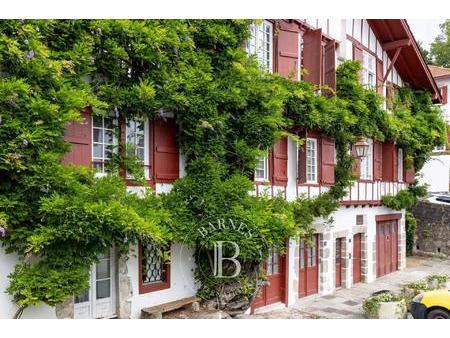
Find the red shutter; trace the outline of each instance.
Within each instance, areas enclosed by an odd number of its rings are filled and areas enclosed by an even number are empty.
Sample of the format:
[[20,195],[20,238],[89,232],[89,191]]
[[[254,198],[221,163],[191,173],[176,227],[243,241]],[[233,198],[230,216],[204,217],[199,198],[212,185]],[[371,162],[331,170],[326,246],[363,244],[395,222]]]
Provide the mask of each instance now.
[[[363,59],[363,49],[358,46],[354,44],[353,47],[353,58],[355,61],[359,61],[361,64],[362,67]],[[362,81],[362,72],[360,72],[360,78]]]
[[303,36],[303,67],[307,72],[303,75],[303,79],[315,85],[321,85],[322,71],[322,34],[321,29],[317,29],[306,32]]
[[382,156],[383,148],[382,143],[378,141],[374,141],[374,180],[381,180],[382,178]]
[[336,90],[336,67],[335,62],[336,50],[334,41],[329,41],[326,45],[324,49],[324,84],[334,90]]
[[179,177],[179,154],[176,142],[176,137],[177,127],[174,119],[171,118],[167,119],[158,119],[153,121],[153,174],[156,182],[164,182],[162,183],[172,182]]
[[447,104],[448,100],[448,86],[446,85],[441,88],[441,94],[443,98],[443,100],[442,104]]
[[335,143],[334,139],[323,136],[321,140],[321,172],[322,184],[331,185],[335,183],[334,166],[334,159]]
[[409,161],[404,160],[403,167],[404,174],[403,172],[404,179],[406,183],[413,183],[415,180],[415,171],[413,163],[412,162],[414,161],[407,162]]
[[302,145],[298,145],[298,154],[297,173],[297,177],[298,183],[303,184],[301,183],[306,183],[307,179],[306,178],[306,133],[301,133],[298,135],[303,141]]
[[358,45],[354,44],[353,47],[353,60],[363,62],[363,50]]
[[383,96],[383,61],[378,59],[377,60],[376,68],[377,84],[377,90],[378,94]]
[[299,33],[297,24],[289,24],[282,20],[280,25],[280,29],[277,38],[277,52],[278,56],[277,65],[277,72],[281,75],[287,77],[294,75],[293,78],[298,80],[298,50],[299,44],[298,37]]
[[71,144],[71,151],[65,155],[62,161],[63,164],[70,164],[87,166],[91,166],[92,150],[92,124],[91,109],[87,108],[81,112],[81,115],[84,120],[83,122],[71,123],[66,126],[65,140]]
[[356,150],[356,149],[353,145],[351,151],[351,152],[354,159],[353,163],[352,170],[353,175],[355,175],[357,179],[360,179],[360,172],[361,162],[357,155]]
[[384,142],[382,148],[382,166],[383,170],[382,177],[383,181],[397,181],[397,173],[398,167],[397,169],[398,164],[397,157],[397,149],[394,144],[389,142]]
[[272,181],[274,185],[283,185],[283,186],[287,185],[288,178],[287,173],[288,150],[287,143],[287,137],[284,137],[277,142],[276,142],[273,148],[272,155],[273,153],[273,170]]

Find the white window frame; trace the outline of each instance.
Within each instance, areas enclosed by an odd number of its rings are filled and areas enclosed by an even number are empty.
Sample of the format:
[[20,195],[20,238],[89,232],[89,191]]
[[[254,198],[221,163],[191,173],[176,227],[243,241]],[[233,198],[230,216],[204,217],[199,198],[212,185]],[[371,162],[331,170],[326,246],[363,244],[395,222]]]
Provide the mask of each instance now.
[[[305,145],[306,155],[306,183],[315,184],[318,182],[318,142],[316,138],[307,138],[306,141]],[[309,154],[311,150],[313,151],[315,156],[314,156],[312,160]],[[314,145],[313,149],[309,149],[310,145]]]
[[246,44],[246,50],[248,54],[252,55],[256,55],[260,65],[263,69],[272,74],[273,68],[273,24],[265,19],[262,23],[257,25],[255,24],[250,25],[251,36],[249,40]]
[[[96,175],[97,177],[106,175],[105,166],[105,162],[111,157],[107,157],[105,152],[106,146],[113,146],[113,153],[117,152],[118,139],[117,137],[118,119],[114,116],[107,116],[113,119],[113,128],[105,128],[105,116],[92,116],[91,120],[92,124],[91,132],[92,134],[92,146],[91,153],[93,162],[101,163],[101,170],[95,169],[97,170]],[[106,132],[112,132],[113,138],[112,143],[105,143],[105,136]],[[101,156],[95,156],[94,149],[95,145],[102,145],[102,152]],[[94,130],[96,129],[101,131],[101,137],[102,137],[101,141],[94,141]],[[102,122],[102,126],[98,127],[94,125],[94,118],[99,118]]]
[[[268,156],[262,156],[258,157],[258,164],[255,170],[255,181],[260,182],[268,182],[269,180],[269,165]],[[258,177],[257,173],[259,172],[257,171],[263,171],[263,177]],[[262,161],[263,165],[262,167],[258,166],[261,164]]]
[[363,84],[368,86],[369,88],[374,89],[376,88],[376,80],[377,82],[376,73],[376,57],[370,53],[366,51],[363,51],[363,65],[362,63],[363,79],[364,83]]
[[[148,119],[142,119],[137,118],[129,120],[127,118],[126,125],[126,141],[128,145],[130,136],[131,137],[130,133],[131,131],[129,127],[129,122],[133,121],[134,122],[138,120],[144,122],[144,146],[138,148],[143,148],[144,154],[144,158],[142,162],[144,166],[145,179],[150,179],[150,169],[149,171],[150,165],[149,147],[150,141],[150,132],[149,123]],[[137,156],[136,138],[134,138],[135,154]],[[127,173],[127,178],[132,179],[132,176]]]
[[397,153],[398,164],[397,167],[397,175],[399,183],[404,181],[403,172],[403,165],[404,157],[403,150],[402,148],[398,148]]
[[367,157],[366,155],[361,161],[360,179],[363,180],[373,180],[373,166],[374,162],[373,157],[374,154],[373,149],[373,140],[371,139],[367,139],[369,146],[367,153]]

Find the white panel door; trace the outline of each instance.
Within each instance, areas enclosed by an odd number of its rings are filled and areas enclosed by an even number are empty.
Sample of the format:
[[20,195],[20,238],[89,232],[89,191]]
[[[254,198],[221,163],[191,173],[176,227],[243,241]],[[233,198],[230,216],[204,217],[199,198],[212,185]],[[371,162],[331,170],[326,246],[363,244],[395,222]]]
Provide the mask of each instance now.
[[84,291],[81,295],[76,296],[74,300],[74,317],[82,319],[91,318],[106,318],[111,317],[115,314],[114,273],[114,261],[112,251],[111,249],[107,254],[101,256],[98,263],[93,266],[90,273],[90,285],[89,289]]

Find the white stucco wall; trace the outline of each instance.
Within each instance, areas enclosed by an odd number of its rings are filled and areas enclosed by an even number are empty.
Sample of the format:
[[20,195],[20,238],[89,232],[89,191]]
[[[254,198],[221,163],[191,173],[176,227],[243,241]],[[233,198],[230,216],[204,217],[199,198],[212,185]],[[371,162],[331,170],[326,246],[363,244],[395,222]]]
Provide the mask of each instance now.
[[192,250],[178,243],[173,243],[171,247],[171,257],[170,288],[163,290],[143,294],[139,294],[139,274],[138,267],[137,246],[130,251],[129,260],[127,261],[128,269],[128,275],[131,279],[132,289],[133,294],[132,298],[131,313],[131,318],[139,318],[141,315],[141,309],[144,308],[184,298],[190,297],[195,295],[197,289],[194,281],[193,272],[195,265]]
[[437,155],[431,157],[425,164],[420,173],[420,177],[419,182],[422,184],[429,184],[428,191],[431,192],[449,192],[450,172],[450,155]]
[[[352,278],[353,264],[352,266],[353,250],[353,234],[360,233],[363,228],[365,232],[363,235],[362,242],[366,242],[364,251],[361,258],[368,261],[363,263],[363,269],[362,273],[366,275],[366,282],[373,282],[376,278],[376,258],[374,254],[374,247],[376,244],[376,215],[401,213],[383,206],[369,208],[367,207],[352,207],[348,208],[342,207],[332,215],[333,221],[329,227],[325,227],[319,222],[315,224],[316,229],[320,229],[323,239],[323,254],[320,258],[319,269],[319,294],[324,295],[333,293],[335,289],[335,237],[345,238],[347,250],[343,253],[349,271],[341,283],[347,287],[351,287],[353,283]],[[299,275],[299,248],[297,239],[291,239],[289,242],[289,252],[288,305],[294,304],[298,299]],[[404,211],[402,211],[402,216],[398,223],[398,239],[400,244],[404,242],[405,234],[405,224]],[[399,252],[399,269],[405,268],[404,264],[406,252],[403,250]],[[364,215],[365,221],[363,226],[356,226],[356,215]],[[323,271],[326,264],[328,266],[327,271]],[[341,235],[346,232],[346,237]]]

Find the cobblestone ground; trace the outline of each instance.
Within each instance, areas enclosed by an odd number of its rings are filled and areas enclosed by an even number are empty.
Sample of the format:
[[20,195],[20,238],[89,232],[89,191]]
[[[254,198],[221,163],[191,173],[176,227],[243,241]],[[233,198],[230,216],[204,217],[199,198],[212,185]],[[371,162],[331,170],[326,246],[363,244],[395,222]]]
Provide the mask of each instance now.
[[322,296],[311,296],[301,300],[289,308],[281,308],[249,316],[246,318],[266,318],[270,319],[283,318],[299,319],[304,318],[364,318],[362,307],[362,301],[375,291],[384,290],[400,291],[403,284],[421,279],[431,274],[440,273],[445,273],[450,274],[450,260],[445,260],[436,258],[414,257],[409,257],[407,260],[407,268],[382,277],[371,283],[360,283],[349,289],[341,289],[330,295]]

